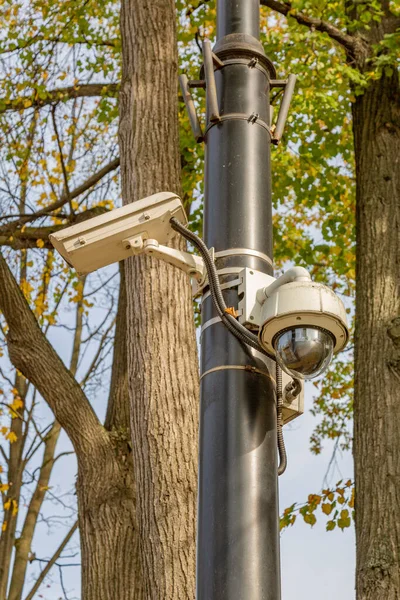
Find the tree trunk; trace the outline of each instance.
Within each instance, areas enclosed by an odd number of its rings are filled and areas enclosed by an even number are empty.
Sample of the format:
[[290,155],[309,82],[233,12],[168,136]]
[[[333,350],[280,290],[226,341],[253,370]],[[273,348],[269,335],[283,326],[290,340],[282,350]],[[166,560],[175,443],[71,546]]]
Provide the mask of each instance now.
[[119,454],[116,444],[114,457],[100,452],[92,457],[91,465],[86,461],[79,463],[77,490],[80,535],[82,554],[82,597],[86,600],[136,600],[135,589],[136,567],[136,540],[132,470],[129,464],[129,458],[125,456],[125,464],[123,464],[123,456]]
[[[128,297],[128,319],[127,328],[133,458],[137,492],[136,500],[143,588],[141,597],[145,600],[194,599],[195,565],[195,524],[197,436],[198,365],[192,304],[188,277],[177,269],[148,257],[136,257],[125,262]],[[127,203],[164,190],[180,193],[177,103],[177,51],[175,3],[171,0],[123,0],[121,18],[123,77],[120,98],[120,146],[123,201]]]
[[357,192],[357,247],[355,361],[354,451],[356,487],[356,534],[357,552],[356,585],[358,600],[399,600],[400,596],[400,318],[400,94],[398,76],[394,73],[370,84],[363,95],[358,96],[353,107],[353,122],[355,145]]

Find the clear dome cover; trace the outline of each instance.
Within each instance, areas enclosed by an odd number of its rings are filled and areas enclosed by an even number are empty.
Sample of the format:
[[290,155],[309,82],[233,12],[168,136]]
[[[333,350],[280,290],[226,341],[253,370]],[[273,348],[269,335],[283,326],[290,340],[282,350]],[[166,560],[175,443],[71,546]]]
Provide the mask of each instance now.
[[281,368],[290,375],[296,378],[305,379],[312,379],[324,372],[329,365],[332,359],[334,347],[334,338],[326,331],[312,327],[295,327],[285,331],[276,337],[274,345],[277,361]]

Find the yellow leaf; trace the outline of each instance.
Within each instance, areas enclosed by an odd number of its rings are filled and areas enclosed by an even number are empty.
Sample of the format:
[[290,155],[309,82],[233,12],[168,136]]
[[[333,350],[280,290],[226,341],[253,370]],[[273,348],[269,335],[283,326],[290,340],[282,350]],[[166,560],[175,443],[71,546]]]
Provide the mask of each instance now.
[[2,526],[2,530],[3,532],[6,531],[7,527],[7,522],[5,522],[7,521],[3,522]]
[[324,514],[329,515],[332,511],[332,504],[328,503],[323,503],[321,507]]
[[32,286],[27,280],[23,279],[20,283],[20,288],[22,291],[26,299],[29,299],[30,294],[33,290],[33,288]]
[[15,412],[19,410],[22,406],[23,408],[23,401],[19,398],[15,398],[13,402],[10,405],[10,409]]
[[45,245],[43,240],[42,239],[38,239],[36,242],[37,247],[41,248],[45,247],[43,246]]
[[11,500],[7,500],[4,504],[4,510],[9,510],[11,505]]
[[14,443],[17,439],[17,437],[15,433],[11,431],[6,435],[6,439],[7,439],[11,442],[9,443]]
[[319,505],[321,501],[321,496],[313,494],[311,494],[308,496],[308,500],[309,504],[314,504]]
[[335,521],[331,520],[332,521],[328,521],[326,527],[327,531],[329,531],[333,530],[336,526],[336,525]]
[[308,513],[303,516],[304,521],[312,526],[316,523],[316,518],[314,514],[313,513],[309,514]]

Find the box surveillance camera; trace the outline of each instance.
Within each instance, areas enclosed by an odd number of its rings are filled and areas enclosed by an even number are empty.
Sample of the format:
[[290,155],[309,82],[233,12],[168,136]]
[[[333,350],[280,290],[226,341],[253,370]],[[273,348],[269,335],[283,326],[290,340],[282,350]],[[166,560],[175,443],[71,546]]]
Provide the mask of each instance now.
[[161,244],[166,244],[175,234],[169,222],[174,215],[182,224],[187,224],[187,218],[181,200],[176,194],[169,192],[161,192],[101,215],[64,229],[50,236],[50,240],[53,245],[70,266],[76,269],[78,275],[85,275],[100,268],[125,259],[135,253],[135,249],[139,249],[143,241],[147,239],[155,239]]

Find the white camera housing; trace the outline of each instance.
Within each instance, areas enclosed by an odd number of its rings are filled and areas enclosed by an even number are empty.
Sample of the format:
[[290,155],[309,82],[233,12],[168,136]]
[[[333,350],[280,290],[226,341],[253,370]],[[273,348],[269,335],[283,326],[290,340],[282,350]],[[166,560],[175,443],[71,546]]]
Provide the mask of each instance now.
[[67,262],[74,267],[79,275],[85,275],[100,268],[125,259],[134,254],[143,251],[143,246],[146,240],[156,240],[160,244],[166,244],[177,233],[171,228],[170,219],[174,216],[183,224],[187,224],[187,218],[180,199],[176,194],[169,192],[161,192],[134,202],[130,204],[72,226],[50,235],[50,241]]
[[275,353],[273,344],[275,337],[279,332],[296,327],[306,326],[328,331],[334,339],[334,353],[340,351],[346,344],[348,340],[348,332],[345,308],[341,300],[331,289],[324,285],[310,280],[289,282],[275,289],[273,293],[266,299],[261,308],[261,323],[259,333],[260,342],[267,351]]
[[261,272],[249,269],[243,269],[240,274],[241,280],[239,287],[239,320],[245,327],[258,331],[260,343],[267,352],[276,359],[284,371],[294,378],[311,379],[323,373],[331,361],[332,355],[345,347],[349,336],[345,308],[340,298],[327,286],[312,281],[308,272],[302,267],[293,267],[276,279]]

